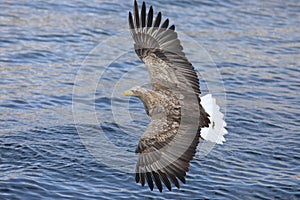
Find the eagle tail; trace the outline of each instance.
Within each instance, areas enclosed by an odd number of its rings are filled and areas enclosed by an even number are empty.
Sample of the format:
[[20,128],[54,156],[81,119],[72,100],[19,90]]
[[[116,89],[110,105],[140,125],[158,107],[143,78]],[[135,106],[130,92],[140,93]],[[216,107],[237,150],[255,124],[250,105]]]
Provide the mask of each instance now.
[[206,96],[201,97],[201,104],[205,110],[210,116],[210,118],[209,116],[210,122],[209,127],[205,127],[201,129],[201,137],[205,140],[219,144],[223,144],[225,141],[224,135],[228,133],[228,131],[224,128],[226,127],[226,123],[223,118],[224,114],[220,112],[220,108],[216,103],[216,99],[211,96],[213,95],[210,94],[204,95]]

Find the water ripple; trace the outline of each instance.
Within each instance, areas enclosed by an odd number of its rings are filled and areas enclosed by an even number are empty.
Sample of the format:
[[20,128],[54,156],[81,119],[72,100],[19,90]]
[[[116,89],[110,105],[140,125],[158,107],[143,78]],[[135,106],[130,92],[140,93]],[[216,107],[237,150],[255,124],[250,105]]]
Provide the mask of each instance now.
[[[187,175],[187,183],[179,190],[174,188],[171,192],[160,193],[156,190],[152,192],[146,187],[135,184],[134,175],[111,168],[98,160],[86,149],[75,127],[72,112],[72,93],[77,72],[87,55],[96,60],[80,69],[90,72],[102,70],[98,63],[99,55],[89,53],[99,44],[127,27],[127,15],[133,2],[114,0],[101,2],[77,1],[51,1],[27,2],[23,1],[1,2],[0,25],[0,127],[0,199],[254,199],[300,199],[300,176],[299,119],[300,101],[299,90],[300,86],[299,53],[300,45],[299,34],[299,4],[295,1],[245,2],[227,1],[158,1],[148,2],[170,19],[181,32],[190,36],[209,52],[211,58],[221,74],[226,94],[226,118],[229,133],[226,137],[227,142],[223,145],[215,146],[207,156],[202,156],[202,147],[210,144],[202,143]],[[133,51],[126,52],[105,70],[104,76],[99,77],[94,99],[83,94],[77,94],[83,108],[94,103],[94,114],[100,124],[82,124],[80,128],[89,133],[102,131],[114,145],[125,148],[128,153],[133,153],[139,137],[146,127],[148,120],[142,105],[137,99],[132,98],[127,101],[119,93],[137,79],[147,82],[144,76],[147,72]],[[199,62],[199,74],[210,68],[210,63]],[[104,46],[101,56],[112,56],[111,46]],[[207,84],[202,80],[202,91],[207,91]],[[129,108],[130,116],[122,110],[125,106]],[[120,50],[129,48],[121,45]],[[211,76],[211,71],[203,75]],[[116,116],[123,120],[116,121]],[[116,109],[113,114],[112,105]],[[121,77],[126,81],[120,82]],[[189,47],[184,49],[188,53]]]

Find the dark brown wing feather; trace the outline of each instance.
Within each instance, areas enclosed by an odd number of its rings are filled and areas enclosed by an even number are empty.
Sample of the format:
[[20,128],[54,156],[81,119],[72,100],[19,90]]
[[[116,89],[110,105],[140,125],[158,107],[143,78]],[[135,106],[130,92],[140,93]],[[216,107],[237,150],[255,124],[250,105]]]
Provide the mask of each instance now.
[[[162,14],[159,12],[156,17],[153,24],[153,10],[151,6],[147,16],[146,11],[146,6],[144,2],[142,6],[141,13],[139,13],[137,1],[134,2],[134,20],[130,11],[129,14],[129,25],[132,36],[134,40],[134,44],[135,50],[140,59],[144,61],[149,71],[152,82],[166,86],[166,85],[172,87],[185,84],[187,87],[192,88],[193,92],[200,95],[199,81],[193,66],[186,58],[179,40],[175,31],[175,26],[173,25],[169,27],[169,20],[167,19],[161,24],[162,18]],[[156,76],[159,74],[167,75],[170,74],[177,78],[169,79],[168,77],[160,76]],[[153,59],[157,63],[162,63],[158,66],[153,64]],[[163,63],[165,67],[162,67]]]
[[[137,183],[141,183],[142,187],[147,182],[150,189],[153,190],[155,184],[161,193],[163,188],[162,183],[171,191],[171,181],[177,188],[181,188],[178,180],[185,184],[185,178],[186,174],[189,170],[189,163],[194,157],[199,140],[199,129],[196,134],[180,134],[178,129],[175,130],[178,131],[178,135],[170,134],[167,131],[173,132],[174,130],[171,124],[164,128],[159,132],[153,132],[153,127],[162,127],[160,126],[166,122],[152,120],[149,125],[147,131],[143,135],[136,150],[136,152],[140,154],[137,162],[135,179]],[[151,136],[156,139],[151,140]]]

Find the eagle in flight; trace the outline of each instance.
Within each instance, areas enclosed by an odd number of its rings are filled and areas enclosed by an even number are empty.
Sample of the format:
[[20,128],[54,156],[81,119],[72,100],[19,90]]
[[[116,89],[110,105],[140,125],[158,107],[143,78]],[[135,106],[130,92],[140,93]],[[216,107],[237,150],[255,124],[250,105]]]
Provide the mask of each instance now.
[[174,25],[169,26],[169,19],[162,21],[162,15],[160,11],[154,19],[152,6],[146,12],[146,5],[144,1],[140,13],[138,6],[137,1],[135,0],[134,5],[134,13],[129,12],[129,28],[134,41],[134,48],[137,55],[145,64],[149,72],[152,90],[140,86],[136,86],[124,92],[124,96],[131,96],[139,98],[144,105],[147,115],[151,117],[150,122],[146,130],[141,136],[135,151],[139,156],[136,166],[135,173],[135,180],[143,186],[147,183],[152,191],[155,184],[161,193],[164,185],[171,191],[172,183],[178,188],[180,188],[179,180],[184,184],[186,174],[189,170],[190,162],[193,158],[196,152],[197,146],[200,140],[206,140],[221,144],[225,141],[223,135],[227,133],[225,128],[226,124],[220,111],[215,99],[209,94],[200,98],[200,93],[199,80],[193,66],[186,58],[176,32]]

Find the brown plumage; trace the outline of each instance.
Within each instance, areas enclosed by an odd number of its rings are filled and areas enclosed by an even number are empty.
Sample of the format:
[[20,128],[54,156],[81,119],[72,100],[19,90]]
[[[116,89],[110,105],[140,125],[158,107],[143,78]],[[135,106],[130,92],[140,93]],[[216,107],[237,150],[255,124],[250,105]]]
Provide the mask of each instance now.
[[174,25],[169,26],[169,20],[167,19],[162,23],[162,16],[160,12],[153,19],[153,9],[151,6],[147,16],[145,1],[142,5],[140,14],[136,0],[134,3],[134,18],[129,11],[129,26],[134,42],[135,51],[139,57],[145,64],[149,72],[152,86],[152,90],[147,89],[137,86],[123,93],[127,96],[134,96],[140,98],[144,105],[147,114],[152,118],[146,130],[142,135],[136,149],[139,157],[136,168],[135,180],[143,186],[147,183],[151,190],[156,186],[161,192],[164,184],[171,191],[172,183],[178,188],[180,188],[179,180],[184,184],[186,174],[189,170],[189,164],[195,155],[197,146],[200,138],[200,131],[202,127],[208,127],[210,122],[207,114],[201,105],[199,94],[200,94],[199,81],[193,66],[186,58],[176,32]]

